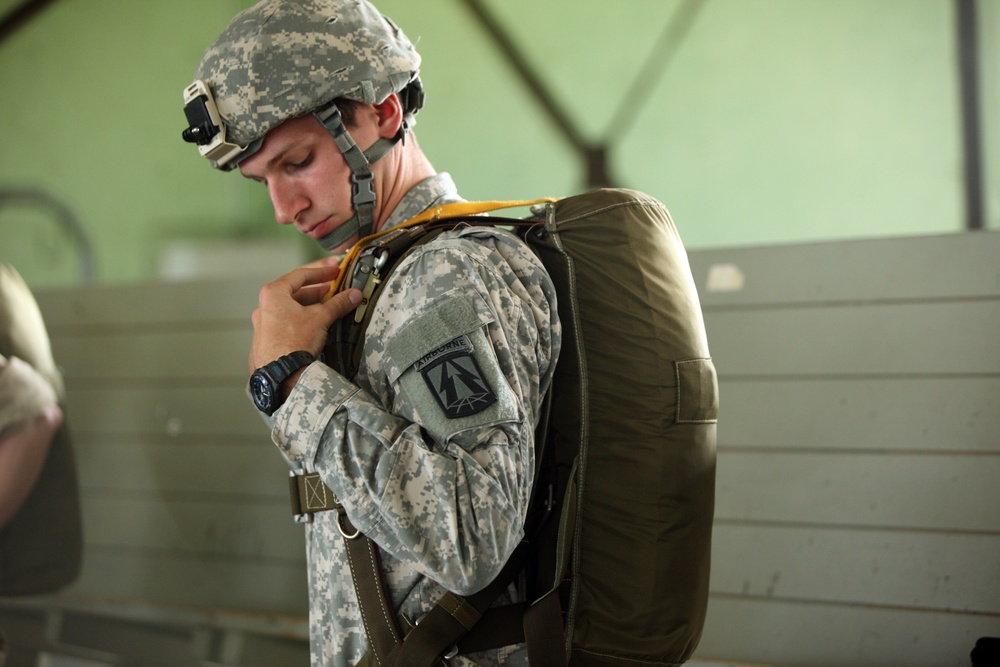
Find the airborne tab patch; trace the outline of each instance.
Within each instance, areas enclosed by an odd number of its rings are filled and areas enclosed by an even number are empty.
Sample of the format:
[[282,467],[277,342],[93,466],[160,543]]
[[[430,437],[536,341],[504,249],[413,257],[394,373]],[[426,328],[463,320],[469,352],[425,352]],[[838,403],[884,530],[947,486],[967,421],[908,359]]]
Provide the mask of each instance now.
[[420,372],[430,390],[449,419],[455,419],[470,416],[485,409],[497,401],[497,396],[486,380],[475,358],[473,344],[467,336],[461,336],[423,357],[414,364],[414,369]]

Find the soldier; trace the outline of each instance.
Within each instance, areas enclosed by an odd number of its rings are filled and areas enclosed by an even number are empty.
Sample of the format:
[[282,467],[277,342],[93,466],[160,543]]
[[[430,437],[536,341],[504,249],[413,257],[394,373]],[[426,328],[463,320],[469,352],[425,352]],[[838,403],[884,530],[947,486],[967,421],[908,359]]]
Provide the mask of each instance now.
[[[396,618],[404,628],[416,623],[448,590],[461,595],[477,592],[494,579],[522,537],[534,466],[534,429],[561,343],[554,289],[542,265],[516,236],[490,226],[448,230],[411,251],[384,282],[382,294],[374,304],[356,370],[336,370],[322,360],[342,353],[327,335],[351,318],[363,295],[353,286],[324,301],[323,296],[341,268],[334,257],[293,271],[263,287],[253,318],[254,333],[249,357],[250,393],[269,425],[274,443],[293,469],[320,479],[343,507],[339,512],[316,512],[306,525],[312,665],[355,665],[371,648],[350,576],[345,545],[353,527],[376,542]],[[267,187],[278,223],[292,225],[333,253],[344,252],[373,231],[390,229],[432,207],[462,201],[449,174],[435,172],[411,130],[423,101],[417,52],[402,31],[364,0],[264,0],[237,16],[207,51],[185,96],[189,128],[183,133],[217,169],[238,171]],[[450,658],[450,664],[512,665],[528,663],[521,645]]]

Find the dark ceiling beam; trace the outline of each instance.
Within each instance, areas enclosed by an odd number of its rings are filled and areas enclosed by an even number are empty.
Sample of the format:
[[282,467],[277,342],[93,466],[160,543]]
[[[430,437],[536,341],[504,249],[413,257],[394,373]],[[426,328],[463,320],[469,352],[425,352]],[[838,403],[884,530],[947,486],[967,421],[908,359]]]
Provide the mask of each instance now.
[[512,66],[523,82],[566,140],[582,158],[587,170],[587,187],[593,188],[614,186],[608,171],[607,146],[588,141],[578,129],[569,116],[551,93],[531,64],[514,43],[507,32],[489,11],[481,0],[462,0],[497,46],[508,63]]
[[54,3],[57,0],[27,0],[9,12],[0,19],[0,44],[26,24],[49,5]]
[[982,148],[982,137],[980,116],[978,32],[976,9],[976,0],[955,0],[957,33],[956,38],[960,79],[965,192],[966,208],[966,227],[970,230],[984,229]]
[[626,134],[631,128],[640,111],[644,108],[653,92],[671,63],[675,55],[686,40],[698,14],[707,0],[684,0],[665,25],[657,41],[642,67],[634,79],[630,88],[622,99],[608,127],[604,142],[609,143]]
[[590,148],[589,143],[576,128],[569,116],[558,103],[531,64],[514,43],[507,32],[490,12],[481,0],[463,0],[466,5],[499,49],[506,60],[515,70],[534,97],[543,108],[569,143],[578,150],[584,151]]
[[610,172],[610,149],[615,141],[628,130],[687,35],[699,11],[706,0],[685,0],[671,17],[628,91],[622,99],[604,138],[598,141],[591,141],[584,137],[565,110],[557,101],[534,68],[510,37],[508,32],[490,12],[482,0],[462,0],[489,36],[566,140],[582,159],[587,168],[587,186],[591,188],[614,186]]

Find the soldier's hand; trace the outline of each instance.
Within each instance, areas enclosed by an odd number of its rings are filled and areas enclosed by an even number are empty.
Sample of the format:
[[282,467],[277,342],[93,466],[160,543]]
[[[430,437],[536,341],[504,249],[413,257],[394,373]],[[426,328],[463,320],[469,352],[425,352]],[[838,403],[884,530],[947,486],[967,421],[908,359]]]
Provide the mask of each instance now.
[[361,292],[356,289],[345,290],[323,303],[323,298],[339,273],[339,262],[334,258],[327,258],[293,271],[265,286],[260,291],[259,304],[252,314],[254,333],[249,358],[249,372],[295,350],[305,350],[317,356],[321,353],[326,341],[329,328],[335,321],[353,311],[361,301]]

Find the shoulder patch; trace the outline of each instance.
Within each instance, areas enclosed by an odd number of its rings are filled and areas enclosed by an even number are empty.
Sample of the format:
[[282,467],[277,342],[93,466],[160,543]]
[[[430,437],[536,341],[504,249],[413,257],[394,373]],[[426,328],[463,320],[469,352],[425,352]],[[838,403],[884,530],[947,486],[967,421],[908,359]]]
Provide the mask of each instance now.
[[457,338],[419,359],[414,365],[414,369],[420,372],[425,382],[448,418],[455,419],[470,416],[482,411],[497,401],[497,396],[484,376],[475,358],[473,345],[469,337],[464,335]]

